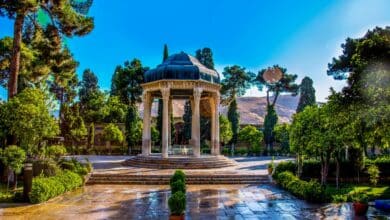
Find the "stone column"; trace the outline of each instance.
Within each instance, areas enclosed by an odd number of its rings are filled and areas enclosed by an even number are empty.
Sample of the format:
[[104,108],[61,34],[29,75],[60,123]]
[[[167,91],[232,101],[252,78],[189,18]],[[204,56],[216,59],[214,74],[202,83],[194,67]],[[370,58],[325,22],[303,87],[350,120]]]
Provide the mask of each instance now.
[[172,98],[170,98],[169,101],[168,106],[169,104],[168,110],[169,108],[168,126],[169,127],[168,130],[168,146],[171,146],[172,144],[172,136],[171,117],[173,109],[172,106]]
[[193,153],[195,157],[200,157],[200,101],[202,92],[202,88],[196,87],[198,88],[194,88],[193,94],[194,102],[192,112],[192,135]]
[[162,88],[161,91],[163,102],[163,113],[162,118],[163,116],[162,129],[162,156],[163,158],[167,158],[168,156],[168,147],[169,145],[168,140],[169,142],[168,134],[169,126],[168,122],[169,116],[169,106],[170,92],[170,88],[168,87],[164,87],[166,88]]
[[144,113],[143,114],[143,128],[142,147],[142,155],[146,156],[150,155],[151,149],[151,131],[150,127],[151,121],[151,96],[150,92],[144,91],[143,96]]
[[210,145],[211,150],[211,154],[214,155],[215,155],[215,143],[214,145],[215,139],[215,134],[216,136],[215,130],[216,126],[215,125],[215,108],[214,97],[210,98],[209,99],[210,108],[211,116],[211,121],[210,119],[211,125],[211,147]]
[[220,155],[220,135],[219,116],[219,110],[220,96],[218,91],[216,94],[215,92],[213,99],[214,97],[214,133],[215,131],[214,139],[213,144],[214,142],[214,154],[216,155]]

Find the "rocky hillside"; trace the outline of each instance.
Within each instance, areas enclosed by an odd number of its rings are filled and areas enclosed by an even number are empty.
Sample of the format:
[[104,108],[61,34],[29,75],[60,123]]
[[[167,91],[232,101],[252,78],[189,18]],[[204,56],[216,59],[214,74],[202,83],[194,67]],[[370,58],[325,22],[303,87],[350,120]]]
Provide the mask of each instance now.
[[[266,97],[238,97],[238,106],[240,114],[240,118],[241,124],[249,124],[256,125],[263,124],[266,111]],[[278,97],[276,105],[276,110],[278,114],[279,118],[279,123],[283,123],[290,122],[295,111],[298,103],[299,97],[297,96],[294,97],[289,95],[282,95]],[[184,100],[173,100],[174,117],[182,117],[184,110]],[[155,118],[157,114],[157,102],[154,102],[152,109],[152,114]],[[221,109],[221,113],[226,115],[227,111],[227,107],[222,105]],[[141,104],[140,109],[140,113],[142,117],[143,114],[143,107]]]

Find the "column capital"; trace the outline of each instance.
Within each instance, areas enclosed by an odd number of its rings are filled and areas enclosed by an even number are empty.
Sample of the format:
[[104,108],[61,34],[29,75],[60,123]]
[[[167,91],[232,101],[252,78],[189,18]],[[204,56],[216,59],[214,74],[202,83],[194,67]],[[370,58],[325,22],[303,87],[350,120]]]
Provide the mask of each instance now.
[[170,88],[168,87],[164,87],[160,89],[162,95],[162,99],[167,100],[171,99],[170,98]]
[[142,96],[143,102],[145,102],[150,99],[151,95],[151,93],[149,92],[150,91],[144,90]]
[[199,87],[195,87],[193,90],[193,96],[195,100],[199,100],[201,97],[202,91],[203,93],[203,88]]

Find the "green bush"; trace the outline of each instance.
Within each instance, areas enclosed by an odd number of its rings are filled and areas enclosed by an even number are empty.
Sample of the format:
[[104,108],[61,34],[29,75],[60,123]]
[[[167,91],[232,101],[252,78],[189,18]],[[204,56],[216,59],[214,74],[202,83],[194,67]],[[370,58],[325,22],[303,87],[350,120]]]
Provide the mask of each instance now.
[[48,147],[47,146],[46,152],[47,156],[54,158],[58,160],[61,156],[64,156],[67,152],[66,148],[64,146],[60,145],[52,145]]
[[367,170],[367,171],[369,175],[370,183],[375,186],[376,186],[380,176],[379,177],[380,172],[377,166],[375,165],[370,165]]
[[304,199],[311,202],[323,202],[325,198],[324,197],[324,190],[320,184],[317,181],[313,180],[309,181],[309,182],[301,180],[292,173],[288,171],[284,171],[286,172],[279,173],[276,178],[277,183],[283,188],[287,190],[293,194],[294,195],[302,199]]
[[65,159],[62,159],[59,163],[62,169],[67,170],[69,170],[83,176],[89,173],[92,169],[92,165],[88,162],[85,164],[80,163],[77,159],[73,158],[69,160]]
[[174,174],[171,178],[170,180],[170,184],[171,184],[179,180],[181,180],[184,184],[186,183],[185,178],[186,180],[185,173],[181,170],[176,170]]
[[182,215],[185,210],[186,206],[186,196],[184,192],[178,191],[171,196],[168,201],[169,208],[172,215]]
[[182,180],[178,180],[170,184],[171,188],[171,193],[173,194],[179,191],[183,192],[184,194],[186,191],[186,187],[185,183]]
[[31,192],[29,196],[30,198],[30,202],[35,203],[40,203],[62,194],[68,191],[75,189],[83,184],[83,178],[79,175],[73,172],[69,171],[65,171],[55,176],[49,177],[40,176],[33,179]]
[[284,161],[286,162],[281,162],[276,165],[272,178],[273,177],[274,179],[278,177],[279,174],[283,172],[288,171],[294,174],[295,174],[297,167],[295,163],[291,161]]
[[54,176],[61,172],[61,170],[57,163],[52,159],[50,158],[44,158],[46,159],[41,159],[33,161],[33,176],[37,176],[42,175],[46,177]]

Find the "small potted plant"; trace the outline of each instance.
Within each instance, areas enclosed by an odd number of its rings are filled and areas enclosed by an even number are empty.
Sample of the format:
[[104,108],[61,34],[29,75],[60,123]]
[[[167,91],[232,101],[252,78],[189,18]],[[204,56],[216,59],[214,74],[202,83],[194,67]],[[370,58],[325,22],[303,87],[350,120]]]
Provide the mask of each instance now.
[[184,218],[184,213],[186,206],[186,190],[185,177],[186,179],[184,172],[180,170],[176,170],[174,174],[170,179],[171,195],[168,201],[168,205],[171,213],[170,218],[172,220],[183,220]]
[[366,215],[368,208],[368,200],[369,200],[368,196],[364,192],[360,192],[356,191],[351,194],[351,199],[353,203],[353,205],[354,211],[356,216],[362,216]]
[[181,191],[178,191],[175,193],[169,198],[168,203],[171,214],[169,219],[172,220],[184,220],[184,213],[186,205],[186,197],[185,193]]
[[268,164],[268,174],[271,175],[275,167],[274,162],[274,157],[272,157],[271,163]]

